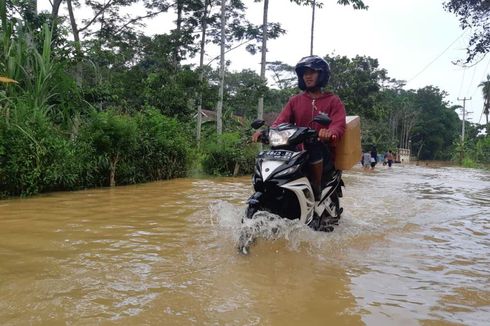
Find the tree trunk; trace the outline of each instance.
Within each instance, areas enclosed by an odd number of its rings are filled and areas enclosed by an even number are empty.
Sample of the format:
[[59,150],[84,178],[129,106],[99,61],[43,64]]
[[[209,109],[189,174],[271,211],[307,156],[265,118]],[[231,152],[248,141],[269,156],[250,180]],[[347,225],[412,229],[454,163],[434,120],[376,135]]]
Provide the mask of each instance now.
[[[200,71],[199,80],[201,88],[204,77],[204,65],[205,45],[207,24],[207,20],[209,0],[204,0],[204,11],[202,19],[201,26],[202,31],[201,31],[200,54],[200,63],[199,65]],[[196,140],[199,147],[200,144],[201,135],[202,117],[202,105],[203,99],[202,90],[200,90],[199,95],[197,117],[196,136]]]
[[58,19],[59,9],[61,4],[63,0],[54,0],[52,3],[51,17],[52,21],[52,25],[53,35],[57,34],[56,33],[58,23]]
[[33,21],[38,18],[36,17],[38,16],[37,11],[37,0],[31,0],[27,3],[26,10],[28,15],[31,15],[32,19],[31,23],[29,25],[28,31],[26,34],[26,43],[28,44],[29,48],[34,48],[36,47],[34,39],[33,30],[35,28],[33,25]]
[[[267,34],[268,14],[268,10],[269,0],[264,0],[263,17],[262,34],[262,38],[261,61],[261,66],[260,77],[264,82],[265,78],[266,59],[267,45]],[[258,102],[257,119],[263,119],[264,106],[263,103],[264,99],[263,95],[261,95]]]
[[233,173],[233,177],[234,177],[238,176],[239,170],[239,163],[237,162],[236,161]]
[[486,93],[484,107],[485,107],[484,112],[486,119],[486,134],[489,135],[490,135],[489,130],[489,124],[488,117],[490,109],[490,86],[488,89],[487,95]]
[[486,134],[489,135],[490,135],[489,130],[489,125],[488,116],[489,114],[488,109],[486,113],[485,112],[486,120]]
[[175,64],[178,65],[180,60],[179,59],[180,37],[181,39],[182,22],[183,4],[183,0],[178,0],[176,1],[177,9],[176,32],[176,36],[178,39],[173,51],[173,59]]
[[73,10],[72,4],[72,0],[67,0],[67,5],[74,39],[75,52],[77,57],[77,62],[76,66],[75,79],[77,86],[81,87],[82,83],[82,67],[80,62],[82,55],[80,37],[80,33],[77,26]]
[[420,153],[424,145],[424,143],[422,142],[417,152],[417,160],[421,159],[420,158]]
[[401,123],[401,129],[399,137],[399,146],[400,148],[404,148],[403,143],[403,139],[405,131],[405,116],[403,116]]
[[110,186],[111,188],[115,187],[116,183],[115,185],[115,166],[113,167],[111,163],[110,172]]
[[58,17],[58,14],[60,6],[63,0],[54,0],[52,6],[52,8],[51,15],[54,22]]
[[392,114],[392,133],[391,142],[394,143],[395,143],[397,138],[399,125],[399,114],[397,113]]
[[76,112],[73,118],[72,122],[72,126],[71,130],[70,139],[71,141],[75,141],[78,136],[79,132],[80,124],[80,112]]
[[76,22],[72,5],[72,0],[67,0],[67,4],[70,20],[73,35],[75,44],[75,49],[77,53],[81,52],[81,49],[79,31]]
[[2,25],[2,29],[5,33],[7,30],[7,15],[6,2],[7,1],[4,0],[0,1],[0,17]]
[[225,43],[226,39],[225,36],[226,14],[225,16],[226,10],[226,0],[222,0],[221,7],[221,36],[220,59],[220,80],[219,95],[219,99],[217,107],[217,134],[220,135],[222,134],[222,115],[223,103],[224,85],[225,63]]
[[116,186],[115,177],[116,172],[116,168],[119,158],[119,156],[117,155],[113,158],[111,158],[110,165],[110,187],[114,187]]
[[[196,136],[196,141],[199,148],[201,138],[201,134],[202,118],[202,92],[200,92],[199,96],[199,100],[197,113],[197,117]],[[200,81],[202,81],[201,79],[200,77]]]
[[312,9],[312,14],[311,27],[311,31],[310,48],[310,55],[313,55],[314,34],[315,13],[316,1],[317,0],[313,0]]
[[177,32],[179,32],[181,31],[182,21],[183,3],[183,1],[181,0],[177,0],[177,20],[176,22]]

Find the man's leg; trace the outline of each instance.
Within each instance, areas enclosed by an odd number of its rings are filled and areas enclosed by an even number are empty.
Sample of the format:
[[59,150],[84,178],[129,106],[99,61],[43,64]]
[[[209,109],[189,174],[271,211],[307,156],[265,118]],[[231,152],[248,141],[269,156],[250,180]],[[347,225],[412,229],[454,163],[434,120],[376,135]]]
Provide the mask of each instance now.
[[330,169],[330,154],[328,146],[322,143],[318,142],[313,142],[315,143],[305,144],[306,149],[309,151],[309,178],[314,192],[315,200],[319,201],[321,198],[322,183],[322,179],[324,172],[324,168]]
[[323,171],[323,159],[316,162],[310,163],[310,166],[311,182],[314,194],[315,200],[318,201],[321,199],[321,183]]

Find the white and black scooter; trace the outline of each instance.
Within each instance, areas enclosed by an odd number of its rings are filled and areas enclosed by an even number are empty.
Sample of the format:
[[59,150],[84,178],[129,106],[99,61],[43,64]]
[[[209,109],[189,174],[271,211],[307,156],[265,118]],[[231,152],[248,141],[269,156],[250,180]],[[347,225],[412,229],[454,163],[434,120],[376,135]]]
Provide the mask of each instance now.
[[[308,150],[297,150],[299,144],[318,141],[318,135],[315,129],[307,127],[300,127],[286,123],[273,128],[268,127],[263,130],[261,136],[261,142],[271,146],[270,150],[261,151],[257,156],[253,178],[254,194],[248,199],[245,218],[252,219],[257,212],[264,211],[292,220],[297,219],[314,230],[330,232],[337,225],[343,210],[340,206],[339,199],[342,195],[341,187],[343,183],[340,171],[333,168],[325,172],[322,179],[322,190],[320,200],[316,202],[311,184],[307,176],[309,172],[308,159]],[[327,114],[319,114],[312,120],[324,126],[328,126],[331,121]],[[253,129],[258,129],[264,125],[264,120],[257,120],[252,123]],[[239,249],[245,253],[247,243],[241,243]]]

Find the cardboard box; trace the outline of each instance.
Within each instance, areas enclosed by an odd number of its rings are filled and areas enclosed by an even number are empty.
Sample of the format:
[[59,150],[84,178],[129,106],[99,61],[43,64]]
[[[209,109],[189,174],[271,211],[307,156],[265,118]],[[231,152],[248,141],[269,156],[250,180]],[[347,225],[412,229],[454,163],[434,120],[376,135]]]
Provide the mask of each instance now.
[[351,169],[354,165],[359,163],[362,151],[361,150],[360,118],[359,116],[346,116],[346,127],[345,132],[339,143],[337,145],[335,151],[336,154],[335,159],[335,165],[336,169],[341,170],[347,170]]

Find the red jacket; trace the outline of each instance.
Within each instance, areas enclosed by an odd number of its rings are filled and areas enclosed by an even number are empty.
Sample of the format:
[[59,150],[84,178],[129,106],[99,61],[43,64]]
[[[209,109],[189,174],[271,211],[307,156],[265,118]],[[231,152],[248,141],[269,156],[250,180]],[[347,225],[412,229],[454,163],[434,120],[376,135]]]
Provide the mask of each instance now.
[[[306,127],[319,112],[327,113],[332,121],[328,127],[337,137],[337,141],[340,140],[344,133],[346,125],[346,115],[345,108],[339,97],[330,92],[326,92],[314,100],[307,92],[303,92],[290,98],[290,99],[272,125],[274,127],[285,122],[297,124],[297,126]],[[318,131],[325,127],[315,122],[310,125]],[[330,143],[333,155],[335,152],[335,144]]]

